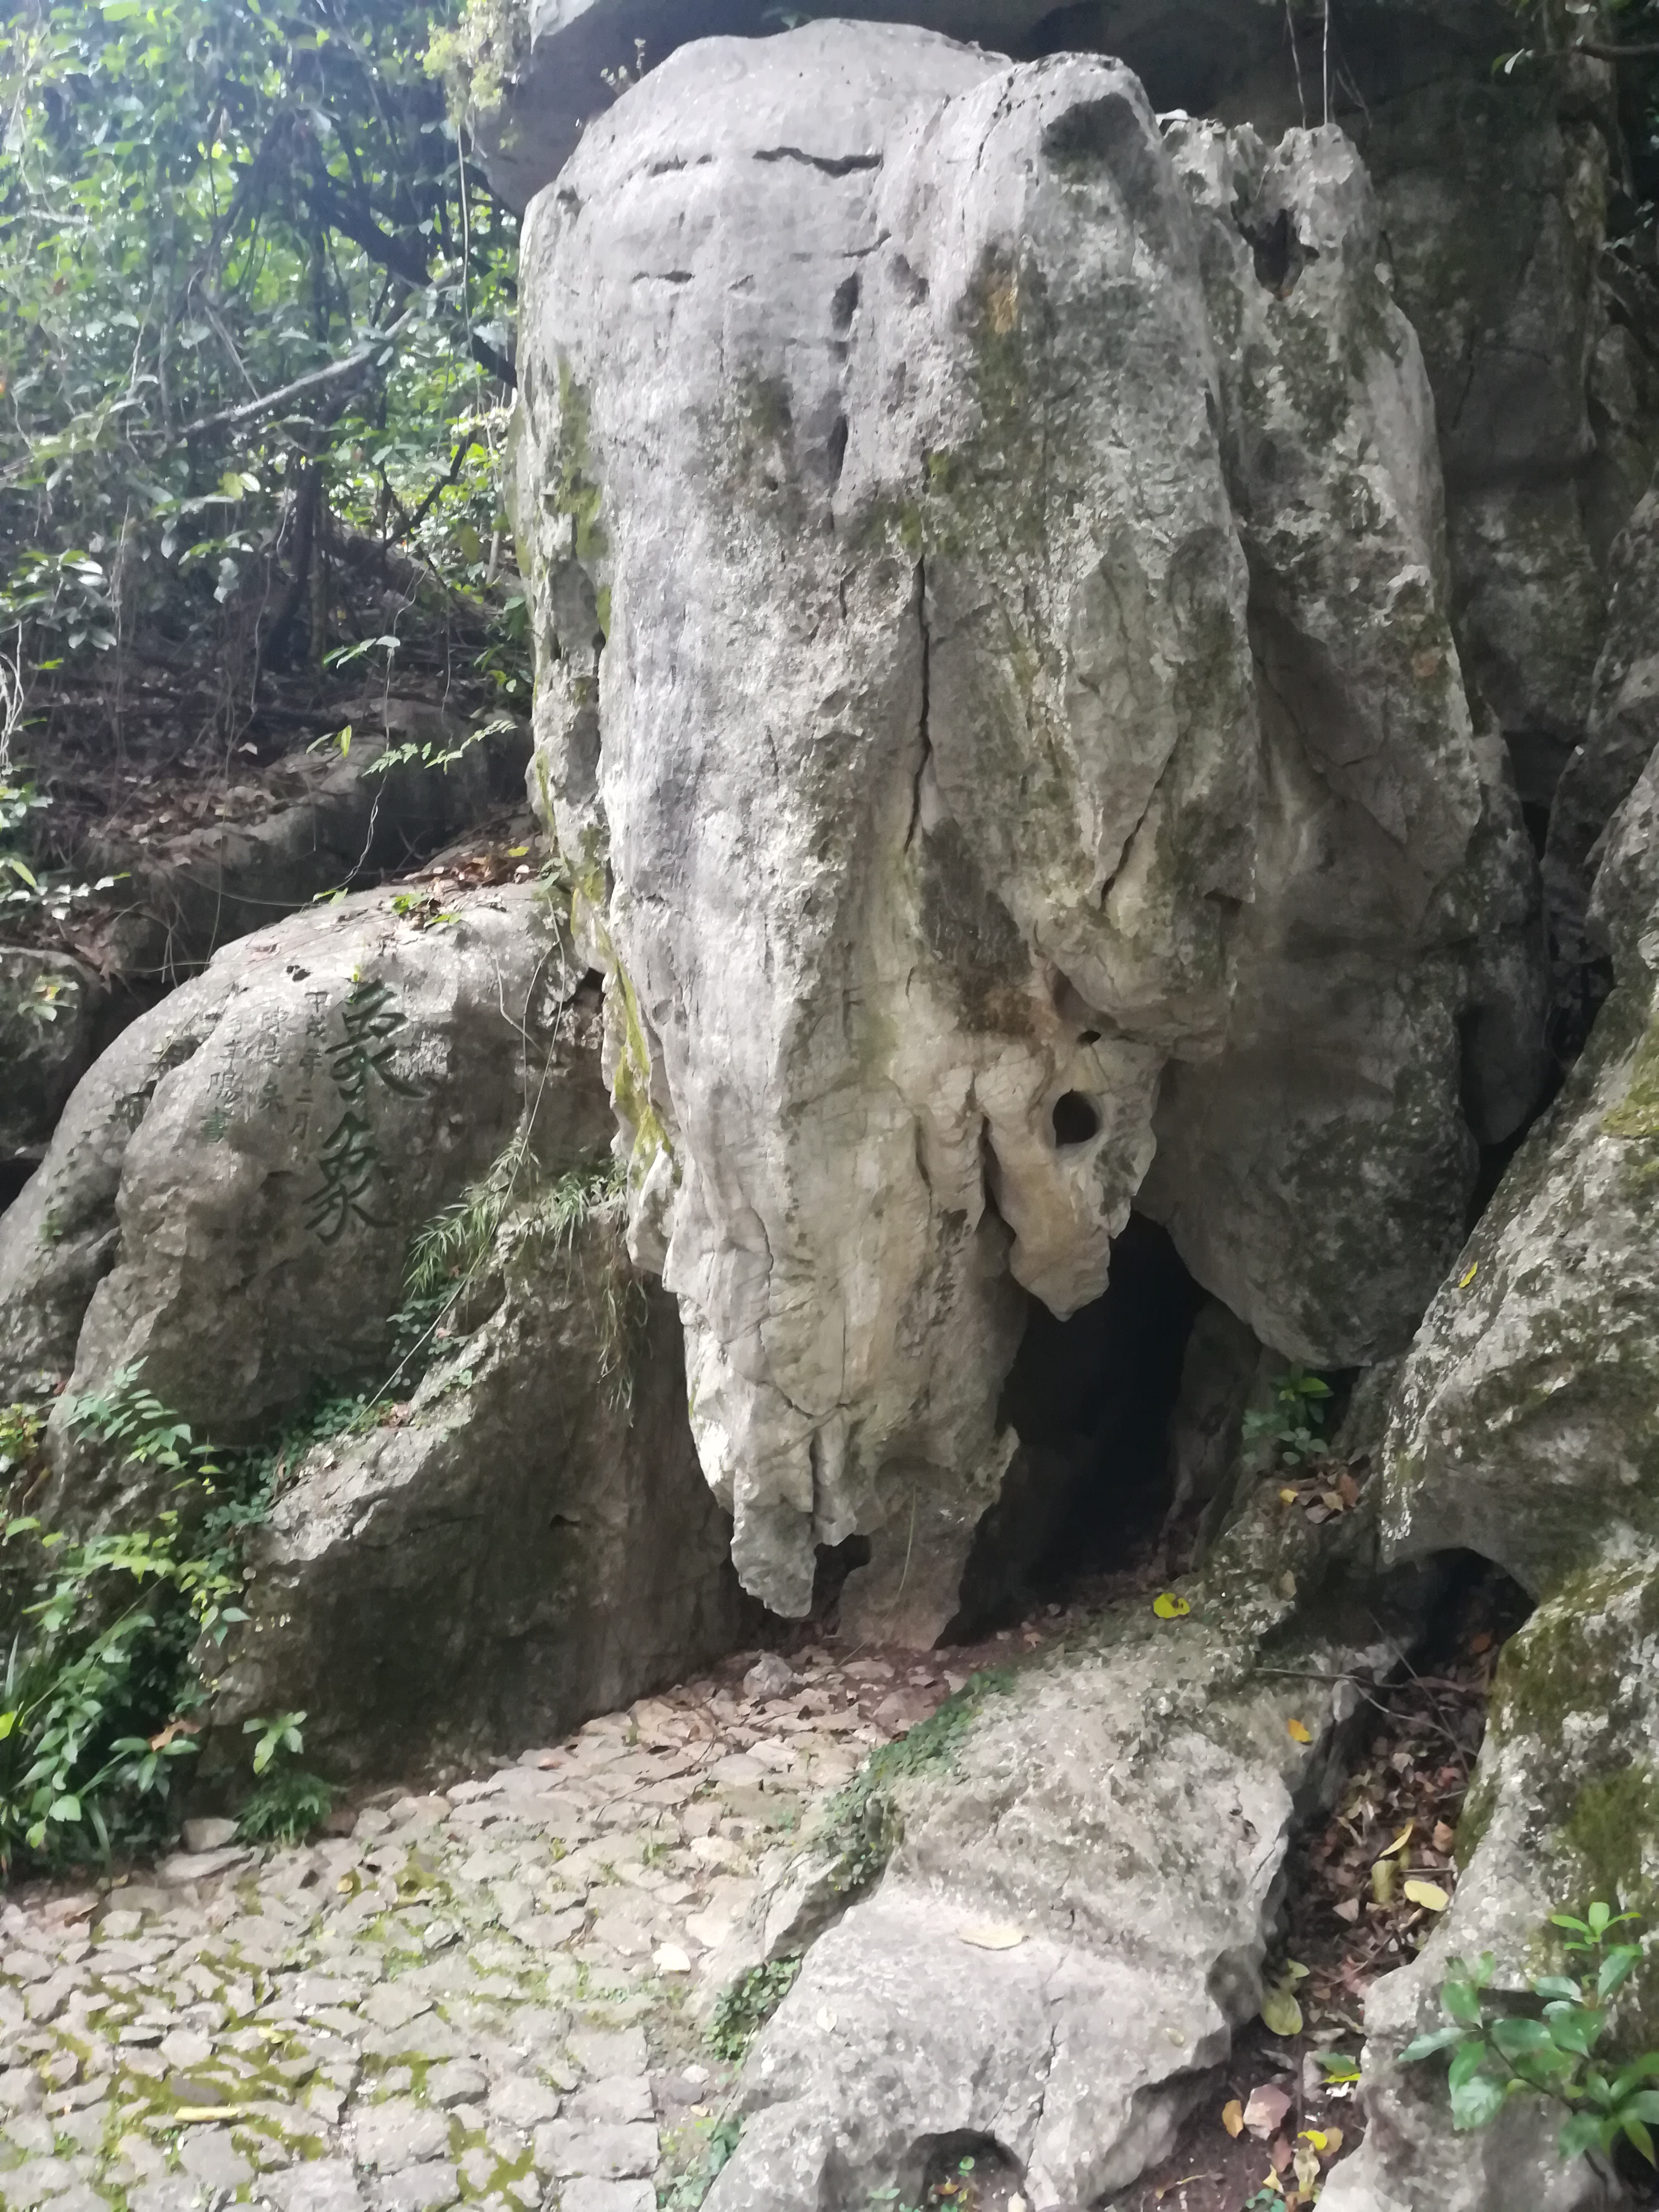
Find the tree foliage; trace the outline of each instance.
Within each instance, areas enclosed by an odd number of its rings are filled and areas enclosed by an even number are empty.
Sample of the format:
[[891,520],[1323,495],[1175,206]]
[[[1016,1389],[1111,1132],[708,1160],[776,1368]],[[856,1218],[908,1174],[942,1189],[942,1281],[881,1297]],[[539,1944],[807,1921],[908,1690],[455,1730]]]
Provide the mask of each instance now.
[[516,225],[457,138],[426,48],[457,9],[449,0],[23,0],[0,25],[0,654],[14,674],[1,687],[0,784],[6,782],[5,734],[53,730],[52,708],[95,684],[106,734],[122,741],[122,673],[132,656],[212,667],[218,735],[229,739],[258,708],[262,678],[400,634],[400,615],[485,591],[501,565],[496,461],[510,386]]

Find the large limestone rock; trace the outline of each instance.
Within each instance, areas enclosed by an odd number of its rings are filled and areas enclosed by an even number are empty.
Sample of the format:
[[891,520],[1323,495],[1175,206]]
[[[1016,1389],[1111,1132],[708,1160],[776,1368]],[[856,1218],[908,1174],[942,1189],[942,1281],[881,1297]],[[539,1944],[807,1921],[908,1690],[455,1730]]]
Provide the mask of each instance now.
[[1629,795],[1659,742],[1659,659],[1653,610],[1659,600],[1659,494],[1649,493],[1638,505],[1613,551],[1606,635],[1595,668],[1587,730],[1563,771],[1551,813],[1544,867],[1550,906],[1559,1048],[1567,1054],[1577,1050],[1607,985],[1605,945],[1589,925],[1589,902],[1600,841],[1611,819]]
[[[1488,2138],[1451,2136],[1437,2069],[1399,2068],[1396,2055],[1418,2028],[1441,2024],[1436,1994],[1449,1956],[1493,1950],[1502,1989],[1520,1992],[1538,1966],[1549,1912],[1614,1897],[1647,1914],[1659,1883],[1659,1789],[1654,1626],[1659,1584],[1659,1276],[1655,1273],[1652,1206],[1659,1162],[1659,769],[1651,763],[1612,830],[1591,911],[1609,941],[1618,983],[1559,1101],[1528,1141],[1424,1324],[1399,1384],[1383,1457],[1379,1527],[1385,1566],[1462,1546],[1502,1565],[1541,1601],[1503,1655],[1484,1748],[1459,1837],[1464,1870],[1449,1921],[1413,1967],[1378,1985],[1367,2010],[1370,2130],[1358,2160],[1326,2193],[1334,2212],[1387,2212],[1433,2200],[1468,2212],[1499,2212],[1518,2202],[1574,2207],[1614,2201],[1581,2160],[1566,2166],[1553,2154],[1553,2129],[1524,2111]],[[1642,1972],[1621,2005],[1620,2032],[1632,2050],[1651,2048],[1659,2034],[1650,1972]]]
[[[537,784],[573,873],[582,941],[613,976],[609,1067],[631,1151],[635,1248],[680,1297],[702,1463],[735,1519],[739,1571],[778,1610],[805,1609],[816,1546],[872,1536],[848,1616],[867,1628],[931,1638],[951,1616],[967,1542],[1009,1459],[994,1412],[1027,1290],[1063,1315],[1101,1293],[1111,1246],[1144,1180],[1190,1267],[1269,1344],[1334,1364],[1401,1349],[1461,1233],[1475,1142],[1514,1127],[1532,1086],[1533,878],[1499,748],[1471,722],[1449,623],[1432,413],[1417,342],[1387,295],[1365,176],[1339,132],[1292,133],[1279,148],[1179,123],[1167,149],[1136,83],[1116,64],[1072,57],[1018,69],[917,32],[826,23],[765,41],[684,47],[593,127],[527,226],[519,515],[541,616]],[[1344,1224],[1363,1222],[1368,1267],[1339,1265]]]
[[444,1352],[413,1396],[368,1431],[323,1442],[284,1477],[269,1522],[249,1542],[248,1623],[228,1646],[210,1717],[236,1756],[245,1718],[295,1706],[307,1711],[307,1750],[330,1771],[390,1771],[561,1737],[594,1713],[612,1711],[702,1667],[741,1641],[746,1613],[728,1554],[731,1526],[702,1480],[687,1423],[680,1334],[671,1299],[636,1279],[622,1243],[622,1209],[614,1198],[561,1228],[575,1194],[542,1171],[527,1175],[467,1310],[447,1324]]
[[[730,1525],[701,1479],[688,1426],[678,1322],[665,1294],[634,1276],[607,1156],[614,1126],[599,1066],[599,996],[542,888],[529,884],[456,896],[441,921],[400,916],[390,894],[369,894],[276,925],[235,945],[118,1038],[76,1090],[45,1164],[0,1226],[0,1328],[5,1394],[64,1379],[95,1392],[128,1371],[214,1444],[268,1443],[330,1394],[368,1402],[313,1449],[280,1447],[270,1518],[248,1537],[248,1623],[222,1656],[212,1719],[237,1747],[245,1717],[303,1708],[308,1749],[331,1771],[374,1771],[556,1735],[706,1663],[739,1638],[742,1600],[729,1560]],[[72,1432],[58,1413],[47,1515],[76,1527],[149,1518],[170,1477]],[[406,1279],[412,1237],[442,1217],[453,1256],[419,1304]]]
[[325,1384],[378,1382],[389,1363],[410,1237],[489,1166],[537,1104],[536,1146],[558,1160],[598,1151],[609,1133],[590,1053],[598,1012],[552,918],[529,886],[473,894],[456,902],[453,921],[428,927],[399,917],[386,895],[366,894],[245,939],[123,1034],[77,1088],[44,1164],[0,1224],[0,1342],[6,1389],[71,1376],[79,1390],[137,1364],[153,1392],[204,1433],[227,1442],[249,1436]]
[[[971,2148],[988,2173],[1012,2176],[1033,2206],[1100,2204],[1164,2154],[1237,2027],[1257,2011],[1291,1825],[1325,1802],[1355,1694],[1343,1671],[1370,1662],[1359,1649],[1282,1632],[1289,1605],[1264,1600],[1291,1555],[1310,1591],[1321,1579],[1317,1546],[1268,1513],[1234,1533],[1188,1620],[1162,1625],[1143,1600],[986,1695],[964,1734],[874,1796],[853,1839],[899,1842],[878,1889],[815,1942],[790,1995],[750,2054],[735,2102],[744,2120],[736,2152],[708,2196],[709,2212],[860,2212],[886,2189],[920,2202],[933,2153]],[[819,1856],[836,1845],[834,1832],[808,1844]]]
[[[1066,49],[1115,55],[1142,78],[1154,107],[1250,122],[1275,137],[1287,127],[1338,119],[1360,144],[1381,196],[1383,237],[1401,304],[1423,341],[1449,488],[1457,620],[1472,672],[1514,747],[1541,819],[1562,763],[1583,733],[1605,604],[1601,573],[1609,544],[1642,492],[1656,454],[1655,374],[1624,319],[1610,319],[1601,254],[1615,123],[1612,70],[1592,58],[1563,59],[1497,76],[1492,64],[1518,38],[1513,14],[1496,0],[1352,0],[1326,40],[1318,9],[1285,12],[1261,0],[1085,0],[1054,9],[1038,0],[851,0],[842,15],[921,26],[1020,58]],[[497,0],[472,12],[471,50],[457,84],[498,188],[520,206],[550,180],[630,81],[693,40],[775,34],[780,12],[754,0]],[[1540,9],[1526,27],[1533,44],[1566,44],[1583,19]]]

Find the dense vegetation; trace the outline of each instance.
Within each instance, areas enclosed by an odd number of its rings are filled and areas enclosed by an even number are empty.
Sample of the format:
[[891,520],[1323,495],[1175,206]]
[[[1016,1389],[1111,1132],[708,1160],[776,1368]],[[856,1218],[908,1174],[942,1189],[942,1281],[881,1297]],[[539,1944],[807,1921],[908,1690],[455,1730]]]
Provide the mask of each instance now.
[[[0,20],[0,937],[96,946],[83,842],[138,783],[228,784],[341,726],[340,699],[372,672],[480,717],[525,701],[522,605],[501,512],[501,450],[511,392],[516,229],[450,120],[431,57],[459,0],[24,0]],[[0,1408],[0,1869],[159,1841],[173,1822],[172,1780],[195,1753],[203,1662],[240,1613],[241,1531],[264,1510],[283,1455],[361,1407],[313,1407],[262,1450],[213,1455],[127,1376],[77,1410],[76,1425],[172,1482],[173,1507],[152,1529],[69,1540],[40,1526],[45,1407]],[[326,1811],[327,1793],[295,1767],[301,1716],[281,1715],[248,1747],[260,1784],[243,1813],[252,1833],[280,1832]]]
[[0,26],[5,129],[0,194],[0,864],[13,929],[39,918],[48,864],[73,859],[74,798],[107,802],[118,774],[173,763],[205,775],[273,753],[356,659],[523,693],[510,558],[504,558],[499,459],[510,391],[516,226],[457,136],[427,53],[459,0],[23,0]]

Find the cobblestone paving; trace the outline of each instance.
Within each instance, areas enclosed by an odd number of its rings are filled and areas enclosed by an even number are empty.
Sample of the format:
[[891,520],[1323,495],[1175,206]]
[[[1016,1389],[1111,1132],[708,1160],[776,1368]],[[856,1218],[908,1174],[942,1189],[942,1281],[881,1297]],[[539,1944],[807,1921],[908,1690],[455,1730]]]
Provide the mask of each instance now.
[[459,2203],[489,2212],[646,2212],[700,2201],[696,2179],[729,2071],[711,2056],[693,2013],[720,1977],[720,1951],[754,1896],[764,1861],[878,1743],[915,1723],[961,1679],[940,1668],[809,1650],[789,1661],[738,1659],[712,1679],[592,1723],[562,1747],[534,1750],[437,1794],[386,1791],[335,1816],[332,1832],[295,1850],[186,1851],[98,1890],[22,1892],[0,1911],[0,2203],[10,2212],[211,2212],[241,2203],[284,2212],[434,2212]]

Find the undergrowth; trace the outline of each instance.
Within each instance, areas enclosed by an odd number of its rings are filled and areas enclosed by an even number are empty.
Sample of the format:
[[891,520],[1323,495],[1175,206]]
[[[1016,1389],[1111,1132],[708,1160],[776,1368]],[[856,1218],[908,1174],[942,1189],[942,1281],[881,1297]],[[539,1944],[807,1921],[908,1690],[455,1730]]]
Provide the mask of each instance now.
[[777,2008],[799,1975],[802,1961],[799,1954],[790,1954],[752,1966],[723,1990],[713,2009],[706,2032],[706,2040],[717,2057],[731,2063],[740,2063],[756,2034]]
[[[387,1389],[411,1390],[446,1344],[466,1332],[466,1301],[494,1268],[532,1267],[550,1253],[574,1268],[577,1243],[591,1222],[619,1214],[625,1188],[623,1166],[608,1156],[580,1164],[550,1182],[520,1131],[480,1178],[415,1234],[410,1248],[403,1304],[393,1320],[398,1364]],[[607,1398],[616,1410],[625,1413],[632,1407],[635,1340],[644,1316],[644,1293],[617,1242],[599,1294],[599,1367]]]
[[[246,1615],[242,1605],[245,1536],[265,1517],[278,1472],[313,1440],[361,1413],[361,1401],[333,1398],[315,1405],[261,1445],[216,1453],[128,1367],[69,1404],[68,1425],[131,1469],[147,1469],[165,1483],[170,1501],[145,1528],[78,1536],[44,1527],[37,1515],[21,1510],[45,1480],[45,1407],[16,1405],[0,1412],[0,1473],[9,1501],[0,1533],[0,1871],[21,1862],[50,1868],[156,1847],[175,1826],[177,1778],[197,1750],[207,1698],[202,1663]],[[266,1833],[299,1833],[310,1825],[295,1775],[272,1775]]]

